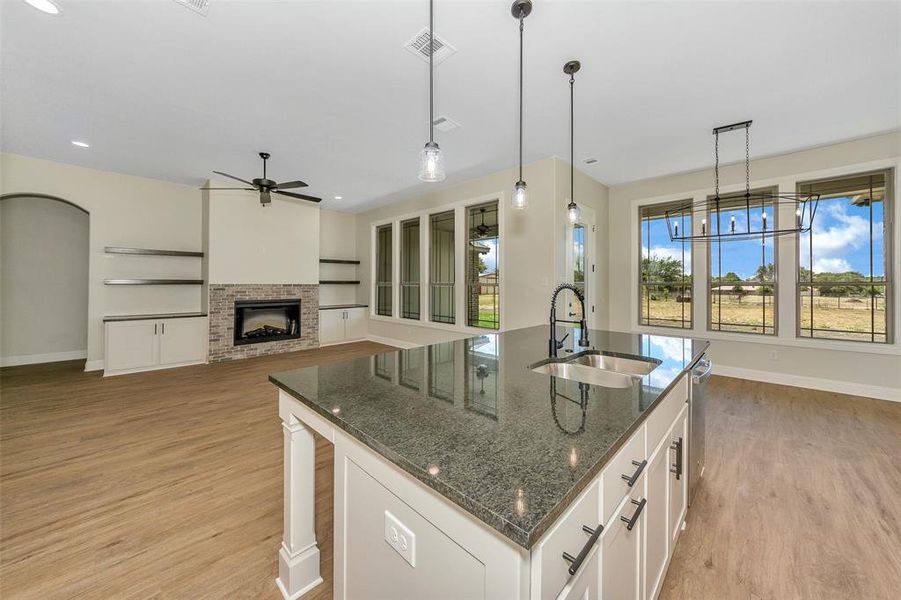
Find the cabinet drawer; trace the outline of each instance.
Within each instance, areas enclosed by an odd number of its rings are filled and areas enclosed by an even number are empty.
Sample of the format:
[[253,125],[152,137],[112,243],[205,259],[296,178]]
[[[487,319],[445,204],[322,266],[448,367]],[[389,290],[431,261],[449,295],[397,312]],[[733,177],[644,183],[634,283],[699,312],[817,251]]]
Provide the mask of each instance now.
[[[570,578],[569,569],[570,563],[563,558],[564,551],[575,558],[592,536],[583,530],[583,525],[593,529],[598,526],[599,504],[598,482],[594,480],[583,493],[549,531],[538,545],[540,569],[539,599],[555,598],[566,585]],[[589,561],[597,559],[597,553],[590,553],[583,563],[580,572],[590,568]]]
[[[640,427],[603,470],[603,481],[602,522],[607,523],[618,505],[626,494],[639,485],[641,475],[639,468],[643,472],[647,464],[641,465],[646,458],[645,449],[645,427]],[[632,478],[638,473],[633,486],[623,476]]]
[[688,396],[688,380],[687,376],[682,377],[649,416],[646,423],[647,431],[648,453],[652,453],[670,429],[674,421],[686,403]]

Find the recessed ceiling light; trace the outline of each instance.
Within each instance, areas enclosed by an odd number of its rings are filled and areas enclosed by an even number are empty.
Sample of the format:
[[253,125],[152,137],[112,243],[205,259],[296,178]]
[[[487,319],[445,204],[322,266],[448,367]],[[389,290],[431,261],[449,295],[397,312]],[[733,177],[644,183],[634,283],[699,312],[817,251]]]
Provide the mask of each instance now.
[[342,200],[343,198],[343,196],[337,195],[335,197],[334,195],[334,200]]
[[84,148],[89,148],[90,144],[87,143],[82,141],[72,140],[71,143],[76,146]]
[[25,0],[25,2],[36,9],[48,14],[55,15],[59,14],[60,10],[56,4],[50,0]]

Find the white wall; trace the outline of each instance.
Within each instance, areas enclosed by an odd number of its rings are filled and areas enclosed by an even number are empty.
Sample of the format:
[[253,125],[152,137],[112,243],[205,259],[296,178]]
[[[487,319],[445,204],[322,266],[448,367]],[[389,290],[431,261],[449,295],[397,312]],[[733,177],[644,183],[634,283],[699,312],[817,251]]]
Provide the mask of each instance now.
[[[701,277],[706,261],[706,248],[701,244],[695,244],[693,260],[695,279],[694,329],[685,335],[712,339],[712,357],[722,373],[884,398],[901,399],[901,349],[897,324],[901,302],[898,274],[901,263],[901,222],[897,217],[901,204],[898,199],[901,179],[901,132],[894,133],[751,161],[752,188],[777,184],[783,192],[794,192],[796,181],[835,176],[888,167],[895,167],[894,284],[895,343],[890,346],[848,342],[796,339],[795,334],[795,244],[780,240],[779,259],[779,333],[777,338],[706,331],[706,281]],[[652,331],[638,326],[637,300],[638,238],[637,206],[642,203],[694,198],[699,201],[712,192],[713,169],[664,177],[610,188],[608,301],[610,329],[626,331]],[[721,191],[728,192],[744,187],[744,163],[721,168]],[[675,333],[679,332],[660,328],[654,331]]]
[[[554,156],[524,166],[524,178],[528,185],[530,206],[523,212],[509,208],[512,187],[518,176],[512,168],[458,184],[443,187],[417,198],[396,203],[357,215],[357,249],[362,263],[360,272],[363,282],[358,300],[371,303],[372,229],[375,224],[403,219],[424,211],[435,211],[456,203],[498,198],[502,209],[501,266],[501,330],[514,329],[547,322],[550,294],[563,275],[563,259],[566,215],[563,197],[569,194],[569,165]],[[370,315],[369,332],[371,336],[419,344],[471,336],[474,330],[458,325],[453,327],[427,323],[424,309],[421,322]],[[577,200],[595,209],[599,219],[606,221],[606,187],[577,172]],[[596,238],[600,250],[605,248],[605,236],[599,226]],[[597,285],[602,286],[606,282],[597,277]],[[463,313],[458,310],[458,322]]]
[[62,198],[88,211],[90,224],[87,350],[87,369],[102,369],[103,349],[103,315],[121,314],[195,311],[201,308],[201,286],[104,286],[103,280],[109,278],[152,277],[201,278],[201,261],[195,258],[133,257],[104,254],[104,246],[127,246],[187,250],[199,250],[201,246],[201,196],[196,188],[172,183],[85,168],[10,154],[1,154],[0,159],[0,194],[27,193],[46,194]]
[[37,197],[14,197],[0,200],[0,253],[2,260],[0,271],[0,364],[7,365],[85,358],[87,352],[89,229],[88,214],[72,205],[53,199]]
[[[300,200],[290,200],[274,195],[270,204],[264,208],[260,203],[258,193],[239,191],[203,191],[203,243],[208,283],[247,284],[257,283],[276,284],[319,284],[319,208],[316,204]],[[225,186],[230,184],[211,181],[211,185]]]
[[[321,258],[340,259],[357,259],[356,234],[356,215],[334,211],[322,210],[320,213],[319,250]],[[319,291],[320,305],[356,303],[359,286],[347,285],[321,285]],[[355,265],[321,264],[319,268],[320,279],[333,280],[352,280],[359,279],[360,267]]]

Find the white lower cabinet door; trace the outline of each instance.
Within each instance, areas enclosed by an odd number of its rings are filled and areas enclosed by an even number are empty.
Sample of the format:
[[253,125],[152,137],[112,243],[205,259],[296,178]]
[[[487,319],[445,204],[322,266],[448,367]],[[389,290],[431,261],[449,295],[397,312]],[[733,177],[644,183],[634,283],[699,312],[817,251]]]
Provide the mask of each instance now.
[[345,325],[345,338],[347,341],[360,340],[366,337],[367,331],[366,308],[360,307],[356,308],[351,308],[346,310]]
[[671,461],[671,470],[669,478],[669,527],[671,544],[678,537],[687,507],[687,487],[688,481],[686,468],[688,459],[688,413],[687,406],[676,420],[670,433],[671,449],[668,453]]
[[106,324],[105,370],[112,371],[147,368],[155,366],[158,361],[157,335],[159,324],[155,321],[134,320],[136,321],[127,321],[111,322]]
[[669,506],[667,495],[671,452],[669,446],[669,437],[665,436],[662,444],[656,451],[649,463],[646,476],[646,494],[647,502],[645,510],[645,598],[655,598],[662,583],[664,570],[667,563],[670,539],[668,526]]
[[580,570],[561,592],[557,600],[598,600],[600,597],[600,582],[599,577],[600,573],[599,569],[600,565],[600,548],[597,544],[586,558]]
[[319,311],[319,341],[321,345],[340,342],[344,340],[345,334],[345,327],[344,310],[329,309]]
[[603,541],[601,557],[601,599],[606,600],[640,600],[642,584],[641,537],[644,524],[644,509],[646,505],[643,498],[644,482],[633,487],[633,492],[617,510],[607,526],[611,530],[606,532]]
[[159,322],[159,362],[160,366],[199,362],[206,360],[207,320],[204,318],[179,318],[177,319],[166,319]]

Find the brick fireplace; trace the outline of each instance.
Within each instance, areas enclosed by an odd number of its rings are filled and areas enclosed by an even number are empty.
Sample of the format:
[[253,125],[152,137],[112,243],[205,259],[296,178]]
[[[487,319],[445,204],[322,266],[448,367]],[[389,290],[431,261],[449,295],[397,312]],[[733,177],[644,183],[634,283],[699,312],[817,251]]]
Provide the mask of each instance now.
[[[319,347],[318,304],[318,285],[312,284],[209,284],[209,362],[219,362]],[[300,304],[300,316],[297,322],[299,337],[295,337],[293,333],[286,339],[267,340],[256,343],[240,343],[241,336],[235,336],[236,314],[236,305],[248,306],[254,303],[261,305],[274,301],[283,302],[287,300],[297,300]]]

